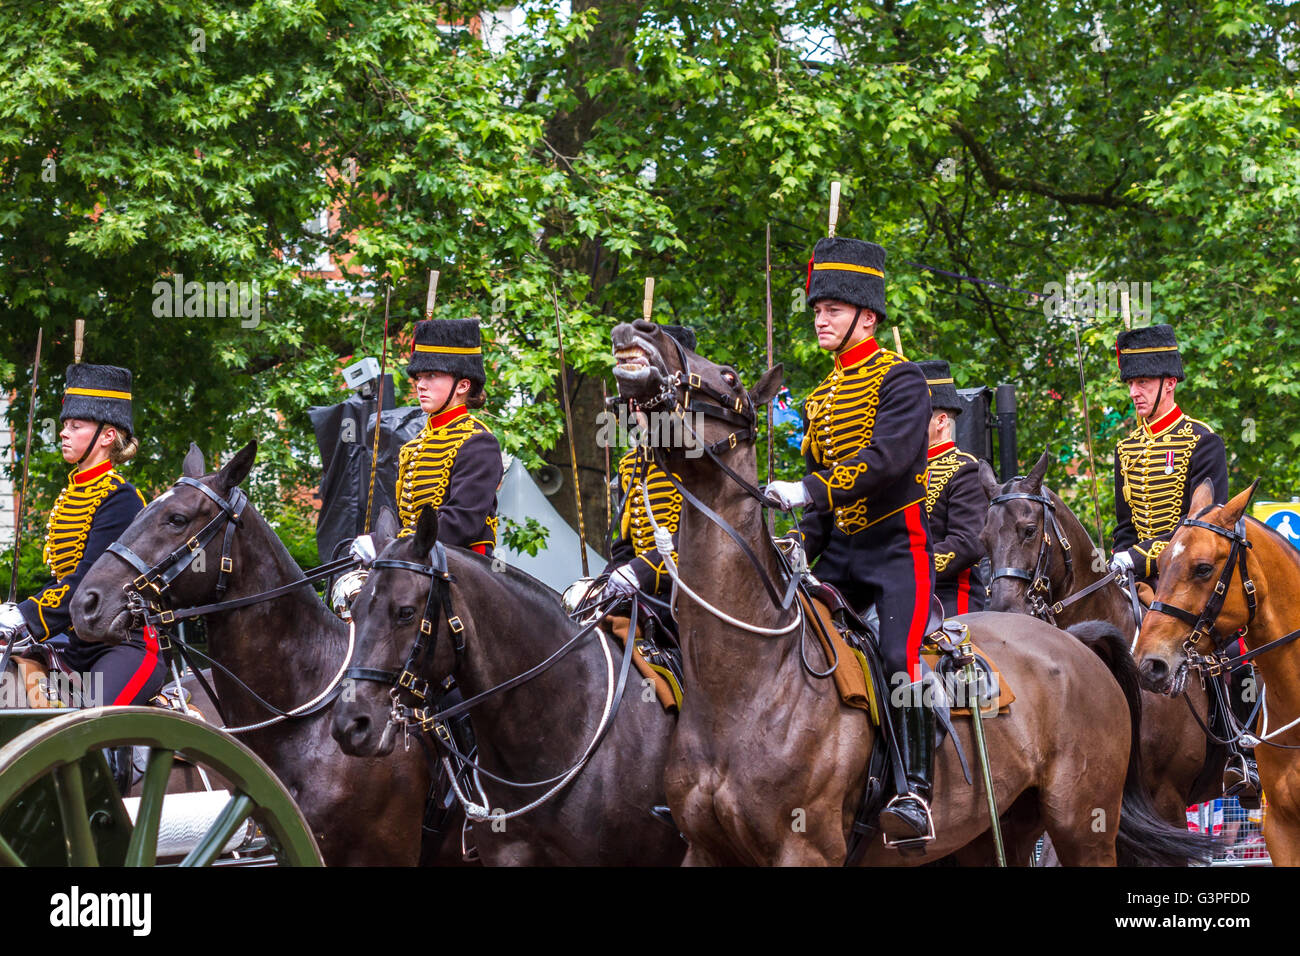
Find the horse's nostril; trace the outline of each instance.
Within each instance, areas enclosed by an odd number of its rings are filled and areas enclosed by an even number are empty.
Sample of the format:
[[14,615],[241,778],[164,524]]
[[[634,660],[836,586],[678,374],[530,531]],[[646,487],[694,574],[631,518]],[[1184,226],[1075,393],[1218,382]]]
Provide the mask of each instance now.
[[1159,681],[1163,680],[1168,676],[1169,670],[1168,664],[1162,659],[1157,657],[1148,657],[1143,660],[1140,669],[1141,675],[1153,681]]
[[88,617],[92,617],[98,607],[100,598],[98,592],[92,589],[81,591],[79,595],[82,613]]
[[633,328],[641,332],[652,332],[657,329],[656,323],[642,319],[635,319],[632,324]]

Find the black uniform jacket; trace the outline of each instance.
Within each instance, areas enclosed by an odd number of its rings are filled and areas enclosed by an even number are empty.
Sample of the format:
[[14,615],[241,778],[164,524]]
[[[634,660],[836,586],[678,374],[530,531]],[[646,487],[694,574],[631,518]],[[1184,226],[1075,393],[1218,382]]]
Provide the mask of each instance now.
[[460,405],[429,419],[423,430],[400,449],[396,495],[403,535],[413,533],[421,509],[428,504],[438,509],[438,540],[446,544],[470,548],[490,557],[495,547],[497,523],[497,491],[503,476],[500,445],[489,429]]
[[70,606],[81,580],[95,562],[126,529],[146,504],[137,489],[113,470],[111,462],[106,462],[70,476],[67,486],[61,491],[49,516],[43,558],[55,576],[37,594],[20,602],[18,606],[34,639],[42,641],[61,633],[72,633]]
[[988,500],[980,481],[978,459],[956,448],[955,443],[949,441],[931,447],[928,452],[926,507],[933,544],[936,587],[947,612],[956,613],[982,609],[985,603],[985,586],[977,566],[984,555],[984,547],[980,537],[988,510]]
[[610,529],[610,559],[603,573],[608,573],[626,563],[636,575],[641,592],[661,596],[669,591],[672,583],[663,560],[655,545],[653,532],[641,488],[641,477],[644,473],[646,488],[655,522],[673,536],[673,561],[677,560],[676,544],[683,498],[676,490],[666,474],[653,462],[645,449],[637,448],[625,455],[619,462],[617,476],[621,500]]
[[810,499],[798,527],[809,559],[819,556],[835,531],[850,537],[865,533],[874,525],[925,499],[926,445],[931,410],[928,387],[921,369],[869,338],[838,355],[832,373],[812,391],[805,403],[806,429],[803,448],[808,472],[802,483]]
[[1154,423],[1144,421],[1117,445],[1115,460],[1115,500],[1118,523],[1113,538],[1113,552],[1129,551],[1138,577],[1149,578],[1155,574],[1157,557],[1167,545],[1179,522],[1187,515],[1193,491],[1206,477],[1212,481],[1216,503],[1227,503],[1228,481],[1224,441],[1204,423],[1188,417],[1176,406]]

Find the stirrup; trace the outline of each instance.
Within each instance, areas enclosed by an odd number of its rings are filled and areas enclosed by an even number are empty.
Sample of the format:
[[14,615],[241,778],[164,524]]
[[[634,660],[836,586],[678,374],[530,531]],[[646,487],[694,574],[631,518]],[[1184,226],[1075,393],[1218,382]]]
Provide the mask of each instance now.
[[886,847],[895,848],[902,850],[921,847],[926,843],[933,841],[935,837],[933,817],[929,802],[919,794],[910,791],[892,797],[881,812],[882,816],[895,805],[903,801],[912,801],[919,805],[924,813],[927,827],[927,833],[923,835],[907,836],[892,840],[888,836],[882,823],[881,825],[883,842]]
[[1244,753],[1236,752],[1231,755],[1224,771],[1224,786],[1223,793],[1225,797],[1235,797],[1244,809],[1253,810],[1260,808],[1260,783],[1257,770],[1250,759]]

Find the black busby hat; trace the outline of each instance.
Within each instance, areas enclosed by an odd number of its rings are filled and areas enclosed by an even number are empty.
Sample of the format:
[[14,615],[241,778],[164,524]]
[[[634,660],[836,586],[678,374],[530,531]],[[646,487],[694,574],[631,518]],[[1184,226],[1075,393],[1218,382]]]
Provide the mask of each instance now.
[[806,289],[808,305],[812,305],[821,299],[834,299],[872,310],[882,322],[886,319],[884,269],[886,252],[880,245],[862,240],[836,237],[820,239],[816,244],[810,264]]
[[132,397],[132,373],[125,368],[104,365],[74,364],[66,368],[66,384],[60,420],[76,419],[101,423],[123,430],[129,437],[133,432]]
[[661,327],[664,333],[670,336],[684,348],[692,352],[696,351],[697,337],[693,329],[687,326],[663,324]]
[[1176,338],[1172,326],[1165,323],[1146,327],[1131,329],[1120,332],[1116,344],[1117,359],[1121,380],[1126,381],[1136,378],[1161,378],[1172,377],[1181,382],[1185,376]]
[[962,412],[961,403],[953,379],[948,362],[941,360],[929,360],[916,363],[925,376],[929,389],[932,409],[948,411],[959,416]]
[[460,319],[446,320],[436,319],[417,322],[411,359],[406,372],[410,378],[421,372],[442,372],[470,380],[479,389],[484,387],[486,379],[482,358],[480,323],[473,319]]

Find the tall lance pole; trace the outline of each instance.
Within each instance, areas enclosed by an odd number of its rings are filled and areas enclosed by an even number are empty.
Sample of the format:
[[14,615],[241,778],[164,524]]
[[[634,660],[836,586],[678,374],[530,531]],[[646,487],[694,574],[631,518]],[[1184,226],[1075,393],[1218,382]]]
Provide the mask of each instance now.
[[559,385],[563,400],[571,462],[579,537],[579,549],[583,577],[590,577],[586,549],[585,524],[583,514],[572,419],[567,384],[567,370],[562,337],[561,319],[557,295],[552,285],[552,295],[556,318],[556,325],[560,370]]
[[386,356],[389,328],[389,313],[391,293],[391,277],[386,284],[383,346],[381,350],[381,363],[372,444],[372,456],[367,503],[365,527],[367,534],[373,527],[373,504],[378,462],[381,415],[383,409],[384,389],[384,381],[386,374]]
[[[774,362],[773,323],[773,308],[771,282],[771,235],[770,220],[765,226],[765,294],[766,316],[766,348],[767,368],[772,369]],[[769,400],[767,411],[767,484],[771,484],[774,478],[774,433],[772,404]],[[770,534],[774,529],[774,514],[768,509],[767,518]]]
[[841,185],[839,181],[832,181],[831,185],[828,230],[828,236],[833,239],[836,234],[836,230],[839,211],[840,197],[840,189]]
[[[21,540],[27,494],[26,496],[39,367],[43,341],[43,329],[38,329],[38,337],[32,375],[32,380],[27,421],[25,447],[23,458],[22,480],[14,529],[14,549],[11,573],[11,581],[8,593],[8,602],[12,604],[16,600]],[[83,320],[77,320],[79,326]]]

